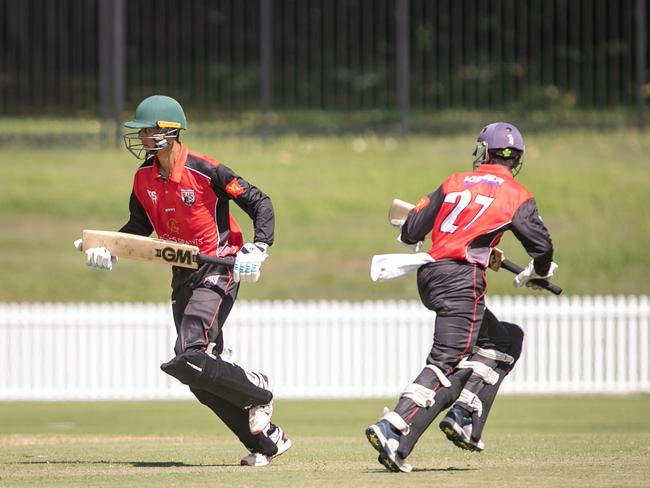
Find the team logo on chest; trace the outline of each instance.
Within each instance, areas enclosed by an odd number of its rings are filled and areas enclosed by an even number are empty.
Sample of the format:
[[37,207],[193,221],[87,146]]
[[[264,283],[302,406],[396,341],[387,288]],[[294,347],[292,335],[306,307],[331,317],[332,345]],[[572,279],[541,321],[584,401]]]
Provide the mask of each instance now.
[[188,206],[192,206],[195,202],[195,193],[193,189],[182,189],[180,190],[181,198],[183,203]]
[[166,225],[169,232],[176,234],[180,233],[180,228],[178,222],[174,219],[172,218],[168,220]]
[[147,192],[153,204],[157,202],[157,194],[155,190],[147,190]]

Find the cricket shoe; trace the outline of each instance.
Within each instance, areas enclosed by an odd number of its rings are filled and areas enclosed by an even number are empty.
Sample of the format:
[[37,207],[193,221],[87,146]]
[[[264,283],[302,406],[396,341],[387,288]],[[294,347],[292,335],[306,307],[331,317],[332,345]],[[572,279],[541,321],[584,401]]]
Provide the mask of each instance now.
[[[251,407],[249,410],[249,430],[253,435],[257,435],[267,430],[271,424],[271,419],[273,411],[273,399],[270,403]],[[273,381],[270,376],[262,373],[251,372],[247,371],[246,373],[248,378],[252,383],[261,388],[273,392]]]
[[271,424],[264,435],[266,435],[275,443],[278,449],[275,455],[267,455],[260,453],[252,452],[240,460],[240,465],[245,466],[261,467],[269,464],[271,460],[279,456],[288,450],[292,446],[292,442],[280,427],[273,424]]
[[373,448],[379,452],[378,462],[391,472],[411,472],[412,468],[397,452],[401,435],[393,426],[386,417],[392,415],[398,417],[400,421],[406,425],[402,419],[395,412],[385,412],[385,415],[375,424],[368,427],[365,432],[367,438]]
[[472,431],[472,421],[471,417],[464,415],[463,411],[457,407],[452,407],[447,413],[439,425],[440,430],[445,434],[448,440],[452,442],[459,448],[475,452],[480,452],[484,450],[484,444],[482,440],[475,440],[471,437]]

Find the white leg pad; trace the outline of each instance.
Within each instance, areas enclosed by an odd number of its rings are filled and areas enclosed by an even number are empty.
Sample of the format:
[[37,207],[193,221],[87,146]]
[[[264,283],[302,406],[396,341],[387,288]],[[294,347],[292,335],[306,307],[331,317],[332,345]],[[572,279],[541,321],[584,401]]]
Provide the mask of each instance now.
[[392,426],[398,430],[404,435],[408,435],[410,431],[410,427],[403,419],[400,415],[393,411],[389,411],[388,408],[384,408],[384,414],[380,420],[385,420],[389,422]]
[[412,383],[407,386],[400,396],[408,398],[418,405],[418,406],[426,408],[432,406],[435,402],[435,392],[432,390],[416,383]]
[[466,358],[463,358],[459,364],[457,368],[469,368],[473,369],[473,373],[482,379],[485,383],[493,385],[497,383],[499,379],[500,375],[496,371],[486,364],[476,361],[467,360]]
[[509,364],[514,364],[515,360],[513,357],[505,353],[496,350],[490,349],[484,349],[474,345],[473,354],[477,354],[486,358]]
[[441,369],[436,366],[431,364],[432,365],[426,365],[425,367],[433,371],[442,385],[447,388],[451,386],[451,382],[450,381],[442,371]]
[[466,389],[463,389],[457,401],[461,402],[467,405],[474,411],[478,412],[479,418],[482,414],[482,403],[479,397],[475,394]]

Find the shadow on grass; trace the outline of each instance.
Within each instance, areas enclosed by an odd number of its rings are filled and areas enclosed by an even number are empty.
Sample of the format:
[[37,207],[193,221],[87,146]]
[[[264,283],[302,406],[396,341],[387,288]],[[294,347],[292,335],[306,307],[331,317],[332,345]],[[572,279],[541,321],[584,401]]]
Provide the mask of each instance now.
[[108,461],[104,460],[94,461],[85,461],[77,460],[65,461],[59,460],[57,461],[26,461],[15,463],[6,463],[9,464],[32,465],[54,465],[58,464],[65,465],[130,465],[139,468],[161,468],[184,467],[227,467],[240,466],[240,464],[229,463],[219,464],[191,464],[180,462],[167,461],[159,462],[131,461]]
[[462,472],[477,471],[477,468],[463,468],[449,467],[447,468],[413,468],[412,472]]
[[[447,468],[413,468],[411,472],[413,473],[418,472],[462,472],[477,471],[477,468],[463,468],[449,467]],[[377,474],[396,474],[386,469],[378,468],[369,470],[369,472]]]

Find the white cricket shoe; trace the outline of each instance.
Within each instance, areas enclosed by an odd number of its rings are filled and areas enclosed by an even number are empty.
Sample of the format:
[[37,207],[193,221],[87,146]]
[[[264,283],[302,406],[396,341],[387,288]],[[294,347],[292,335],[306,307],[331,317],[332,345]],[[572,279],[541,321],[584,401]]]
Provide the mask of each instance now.
[[265,455],[260,453],[251,453],[246,456],[240,460],[240,466],[262,467],[268,465],[270,462],[269,458]]
[[[257,435],[265,431],[270,427],[273,410],[273,400],[267,404],[260,405],[249,408],[249,429],[252,435]],[[252,383],[261,388],[273,392],[273,381],[270,376],[260,373],[247,372],[247,376]]]
[[265,434],[277,445],[278,449],[275,455],[270,456],[260,453],[252,452],[240,460],[240,465],[245,466],[260,467],[268,465],[271,460],[279,456],[288,450],[292,445],[291,441],[281,428],[273,424],[271,424]]

